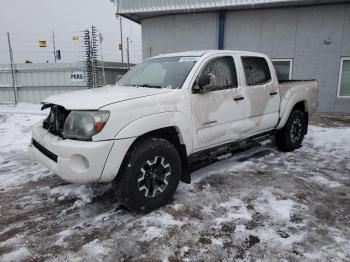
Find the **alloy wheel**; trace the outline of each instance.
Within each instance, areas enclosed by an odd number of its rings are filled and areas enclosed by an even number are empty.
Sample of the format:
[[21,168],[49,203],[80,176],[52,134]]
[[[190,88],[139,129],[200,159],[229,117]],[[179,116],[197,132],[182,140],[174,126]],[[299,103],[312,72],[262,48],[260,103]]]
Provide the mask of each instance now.
[[171,174],[171,170],[170,165],[163,156],[156,156],[151,160],[147,160],[142,166],[140,170],[140,176],[138,179],[138,188],[140,192],[143,192],[144,196],[148,198],[153,198],[159,195],[165,190],[168,185],[168,178]]

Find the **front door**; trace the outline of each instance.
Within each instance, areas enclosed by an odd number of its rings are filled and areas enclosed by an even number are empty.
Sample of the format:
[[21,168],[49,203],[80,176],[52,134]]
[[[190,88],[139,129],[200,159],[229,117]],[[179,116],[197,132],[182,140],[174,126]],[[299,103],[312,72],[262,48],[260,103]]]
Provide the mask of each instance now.
[[199,151],[214,146],[237,140],[241,137],[241,132],[238,122],[246,117],[244,111],[246,101],[244,99],[244,89],[238,85],[236,68],[233,56],[222,56],[213,58],[206,62],[202,67],[197,79],[201,78],[201,76],[205,76],[210,79],[209,83],[204,87],[205,92],[201,93],[191,93],[190,96],[192,112],[193,134],[194,142],[193,140],[194,152]]

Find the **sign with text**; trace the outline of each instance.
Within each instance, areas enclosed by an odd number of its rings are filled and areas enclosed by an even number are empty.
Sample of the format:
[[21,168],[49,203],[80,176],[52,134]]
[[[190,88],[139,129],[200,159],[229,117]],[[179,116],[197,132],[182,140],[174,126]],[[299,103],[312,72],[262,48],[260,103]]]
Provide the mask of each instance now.
[[84,80],[84,72],[75,72],[71,73],[71,82],[83,82]]

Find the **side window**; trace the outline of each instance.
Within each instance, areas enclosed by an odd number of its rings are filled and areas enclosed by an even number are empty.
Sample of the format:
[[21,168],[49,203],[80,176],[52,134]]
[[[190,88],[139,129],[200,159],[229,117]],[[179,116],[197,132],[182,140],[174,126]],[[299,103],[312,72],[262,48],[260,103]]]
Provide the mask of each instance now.
[[200,74],[200,76],[208,76],[210,79],[208,87],[211,91],[222,90],[226,89],[235,88],[238,86],[237,81],[237,76],[236,69],[233,57],[227,56],[229,57],[224,57],[216,58],[210,61],[204,68]]
[[264,84],[270,81],[271,80],[271,76],[270,72],[269,67],[266,60],[264,58],[260,57],[242,57],[242,61],[245,73],[246,81],[248,86],[251,86]]

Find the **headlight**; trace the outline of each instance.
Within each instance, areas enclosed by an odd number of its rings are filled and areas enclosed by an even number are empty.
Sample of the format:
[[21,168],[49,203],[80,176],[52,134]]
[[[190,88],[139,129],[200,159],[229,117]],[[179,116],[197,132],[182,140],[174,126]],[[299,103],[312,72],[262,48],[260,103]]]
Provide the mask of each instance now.
[[66,138],[81,140],[92,140],[92,136],[98,134],[104,127],[109,117],[109,111],[71,111],[65,121],[64,125],[63,136]]

